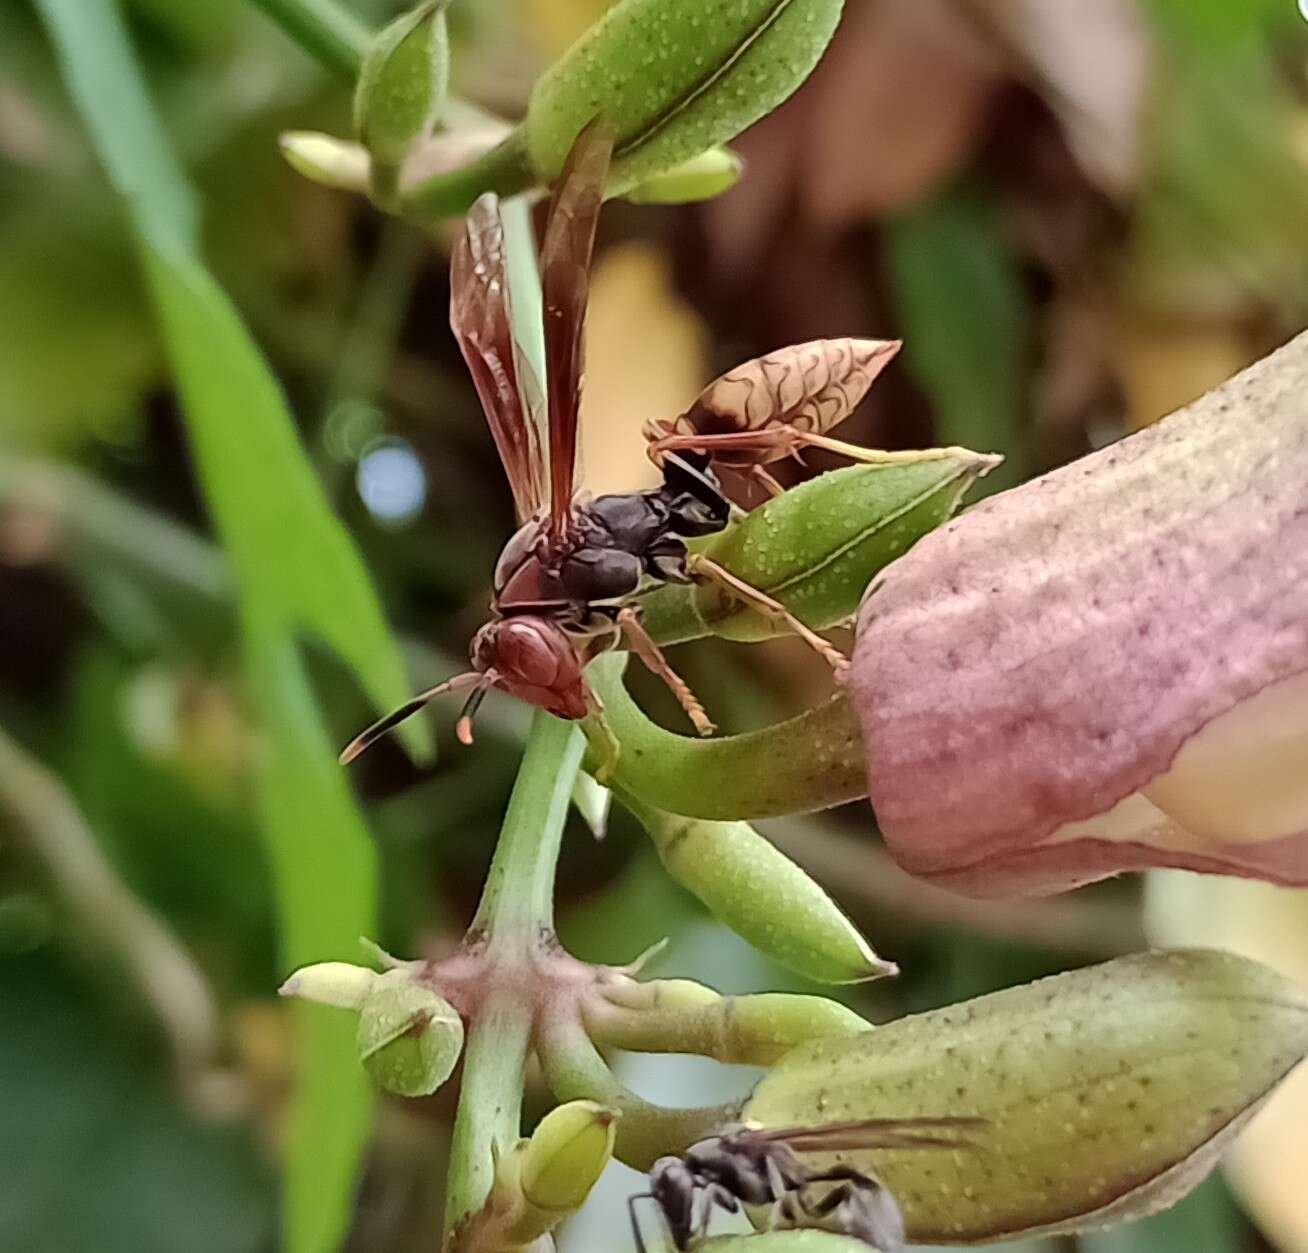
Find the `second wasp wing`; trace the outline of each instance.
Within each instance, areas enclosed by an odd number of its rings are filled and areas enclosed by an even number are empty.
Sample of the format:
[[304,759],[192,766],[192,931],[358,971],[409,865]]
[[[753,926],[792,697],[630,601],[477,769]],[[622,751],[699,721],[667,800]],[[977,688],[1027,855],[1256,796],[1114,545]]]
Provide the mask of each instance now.
[[743,1134],[771,1143],[783,1143],[796,1152],[822,1152],[839,1150],[880,1149],[972,1148],[977,1146],[973,1136],[989,1125],[986,1119],[968,1117],[918,1117],[873,1119],[777,1128],[747,1128]]
[[569,152],[552,200],[541,256],[549,422],[549,514],[552,537],[557,544],[568,534],[577,474],[578,423],[583,362],[583,337],[593,245],[613,146],[613,130],[599,119],[589,124],[578,136]]
[[520,523],[542,512],[549,500],[549,476],[540,418],[539,385],[532,375],[513,336],[504,234],[498,199],[489,192],[478,199],[467,214],[464,231],[453,251],[450,266],[451,302],[450,323],[471,374],[509,483]]

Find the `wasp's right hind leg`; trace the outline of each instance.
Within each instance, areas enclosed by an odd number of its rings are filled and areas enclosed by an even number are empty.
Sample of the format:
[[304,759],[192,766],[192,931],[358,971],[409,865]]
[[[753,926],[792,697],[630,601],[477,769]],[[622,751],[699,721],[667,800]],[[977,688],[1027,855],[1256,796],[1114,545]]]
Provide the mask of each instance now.
[[631,648],[648,668],[666,684],[678,701],[700,736],[712,736],[716,728],[692,690],[667,661],[658,645],[644,628],[635,609],[629,606],[620,610],[616,620]]

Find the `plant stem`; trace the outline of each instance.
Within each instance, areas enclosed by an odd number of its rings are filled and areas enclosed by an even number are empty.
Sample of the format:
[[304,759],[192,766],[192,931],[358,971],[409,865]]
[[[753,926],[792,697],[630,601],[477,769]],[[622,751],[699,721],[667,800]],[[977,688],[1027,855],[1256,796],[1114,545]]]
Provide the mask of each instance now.
[[356,78],[370,39],[368,27],[334,0],[250,0],[285,31],[287,35],[326,69],[351,84]]
[[[484,945],[492,988],[477,1014],[466,1045],[461,1091],[453,1135],[447,1183],[446,1235],[483,1203],[493,1178],[493,1145],[505,1148],[518,1136],[525,1063],[533,1024],[531,1010],[521,994],[520,982],[543,938],[552,936],[554,872],[584,740],[578,727],[537,711],[470,937]],[[514,973],[495,988],[496,968]]]
[[547,1082],[556,1099],[561,1102],[582,1099],[594,1101],[620,1112],[615,1155],[628,1166],[645,1172],[659,1156],[681,1153],[689,1143],[713,1134],[740,1117],[740,1102],[701,1107],[665,1108],[648,1102],[630,1090],[616,1077],[583,1027],[574,1023],[546,1023],[536,1044]]
[[517,952],[523,945],[535,946],[542,931],[552,931],[554,871],[584,741],[577,724],[560,721],[539,710],[535,715],[521,765],[471,932],[484,937],[491,948]]

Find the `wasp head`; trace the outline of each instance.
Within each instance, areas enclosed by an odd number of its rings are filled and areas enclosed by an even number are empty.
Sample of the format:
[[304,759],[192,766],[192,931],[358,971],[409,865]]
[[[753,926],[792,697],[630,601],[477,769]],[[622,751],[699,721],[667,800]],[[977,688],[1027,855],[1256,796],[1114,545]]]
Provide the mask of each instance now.
[[564,719],[581,719],[589,712],[582,672],[584,663],[573,640],[557,622],[549,617],[523,614],[494,620],[484,625],[474,637],[471,649],[472,663],[476,671],[493,678],[493,684],[532,705]]

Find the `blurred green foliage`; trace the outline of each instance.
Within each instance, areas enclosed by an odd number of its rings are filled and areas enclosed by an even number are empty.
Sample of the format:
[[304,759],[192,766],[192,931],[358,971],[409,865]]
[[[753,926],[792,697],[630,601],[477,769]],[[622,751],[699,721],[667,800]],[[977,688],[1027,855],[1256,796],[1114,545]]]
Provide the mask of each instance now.
[[[212,1066],[229,1096],[198,1112],[184,1099],[152,1017],[22,842],[0,845],[0,1249],[268,1250],[288,1216],[302,1248],[328,1249],[349,1220],[357,1250],[429,1250],[439,1221],[438,1173],[450,1116],[441,1099],[369,1113],[348,1022],[323,1027],[323,1052],[303,1052],[271,998],[279,975],[294,961],[356,956],[360,929],[404,953],[440,948],[467,921],[511,781],[524,720],[508,702],[489,701],[477,747],[417,768],[390,743],[357,771],[368,827],[332,760],[333,747],[408,686],[345,530],[361,550],[421,683],[442,677],[478,623],[492,563],[512,524],[507,493],[445,323],[448,294],[440,249],[345,198],[302,184],[279,161],[274,138],[286,126],[346,132],[350,93],[247,6],[171,0],[40,0],[79,69],[72,98],[33,4],[0,5],[0,344],[0,614],[0,720],[65,781],[120,877],[199,960],[224,1018]],[[1155,52],[1139,181],[1114,199],[1076,169],[1037,78],[1014,74],[986,103],[974,144],[914,203],[833,228],[808,216],[786,110],[751,134],[741,188],[702,209],[609,207],[600,244],[641,239],[664,255],[722,364],[820,333],[902,333],[905,365],[878,384],[860,440],[964,442],[1010,455],[1001,487],[1122,429],[1125,357],[1150,348],[1154,328],[1214,334],[1249,358],[1304,321],[1308,219],[1303,28],[1291,0],[1145,0]],[[868,829],[860,806],[822,828],[839,867],[832,889],[905,976],[847,998],[878,1019],[1019,982],[1093,956],[1056,936],[1096,903],[1132,909],[1129,884],[1046,906],[1054,925],[1036,933],[1012,918],[922,913],[878,885],[840,833]],[[662,871],[634,822],[617,812],[601,846],[574,822],[560,864],[561,934],[582,958],[625,961],[666,933],[682,940],[656,967],[736,990],[810,990],[711,925]],[[508,115],[520,115],[541,57],[528,32],[576,28],[581,0],[459,0],[452,13],[454,89]],[[753,723],[806,702],[815,682],[785,647],[712,643],[676,658],[726,724]],[[1261,1239],[1215,1181],[1167,1216],[1082,1239],[1087,1253],[1253,1253]],[[357,491],[359,463],[383,436],[411,449],[425,476],[426,503],[400,523],[374,515]],[[299,1144],[292,1215],[277,1215],[278,1144]],[[296,1071],[319,1105],[286,1140],[288,1076]],[[771,237],[739,203],[761,186],[780,217]],[[1087,330],[1059,348],[1058,318],[1088,308]],[[1116,339],[1124,310],[1147,320],[1125,350]],[[1084,217],[1094,225],[1070,244],[1047,240]],[[354,4],[360,19],[383,21],[398,5]],[[323,641],[367,679],[370,702]],[[664,697],[635,678],[636,693],[657,713]],[[372,1140],[357,1195],[354,1153]]]

